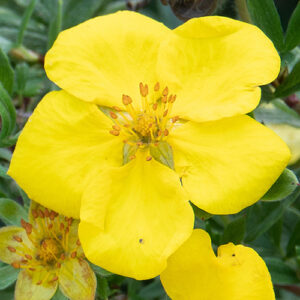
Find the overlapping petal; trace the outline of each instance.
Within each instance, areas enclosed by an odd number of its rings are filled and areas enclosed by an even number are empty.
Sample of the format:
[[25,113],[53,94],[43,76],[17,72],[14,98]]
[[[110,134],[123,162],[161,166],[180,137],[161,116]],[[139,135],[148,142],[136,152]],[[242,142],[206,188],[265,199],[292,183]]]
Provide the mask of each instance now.
[[15,290],[15,300],[50,300],[55,293],[57,288],[57,281],[49,280],[45,281],[41,284],[36,284],[39,282],[44,280],[49,277],[47,275],[47,270],[41,268],[39,271],[33,272],[29,272],[26,270],[22,270],[19,274],[16,285]]
[[231,243],[219,247],[217,258],[212,249],[209,235],[204,231],[199,229],[194,231],[190,238],[169,258],[167,267],[161,275],[161,280],[164,287],[169,296],[174,300],[210,300],[214,299],[231,300],[275,300],[275,298],[270,276],[267,268],[264,262],[253,249],[240,245],[235,246]]
[[255,26],[228,18],[216,16],[196,18],[190,20],[175,30],[175,34],[171,35],[163,41],[159,53],[157,66],[159,79],[167,85],[172,93],[177,93],[177,98],[173,113],[183,118],[196,121],[203,121],[214,120],[250,112],[256,107],[260,99],[260,90],[257,86],[268,83],[275,79],[280,69],[280,59],[271,41]]
[[27,193],[31,199],[65,215],[75,217],[79,216],[81,194],[87,182],[87,176],[94,172],[99,173],[107,163],[111,165],[122,165],[122,143],[109,133],[112,123],[100,110],[97,106],[77,99],[63,91],[49,93],[44,97],[28,121],[18,141],[8,172]]
[[175,165],[176,169],[182,176],[183,185],[188,192],[192,202],[202,209],[213,214],[230,214],[235,213],[259,200],[267,191],[279,176],[289,161],[290,153],[287,147],[281,139],[269,129],[246,115],[228,118],[222,120],[202,123],[188,122],[172,131],[168,140],[173,148]]
[[87,262],[83,260],[79,261],[78,259],[69,259],[62,265],[59,274],[59,286],[61,290],[67,298],[74,300],[94,300],[95,296],[96,286],[96,278],[94,273]]
[[122,94],[126,94],[136,99],[140,99],[138,86],[140,81],[154,85],[156,81],[155,67],[160,43],[170,34],[170,30],[162,24],[148,17],[132,12],[125,11],[92,19],[61,33],[51,49],[46,55],[45,66],[48,77],[62,88],[80,99],[108,106],[120,105]]
[[[17,250],[19,254],[21,252],[19,248],[24,249],[23,245],[14,238],[16,237],[22,240],[22,241],[28,248],[32,248],[32,245],[28,238],[24,229],[20,227],[12,226],[5,226],[0,229],[0,261],[2,261],[8,264],[10,264],[14,262],[20,262],[22,258],[23,257],[16,253]],[[12,251],[12,249],[15,249],[16,251]]]
[[146,161],[144,153],[140,153],[133,161],[120,168],[104,171],[88,188],[83,197],[81,212],[81,222],[79,226],[79,235],[83,249],[88,259],[94,263],[112,272],[137,279],[144,279],[156,276],[165,268],[167,257],[187,239],[192,231],[194,220],[193,212],[186,195],[181,187],[178,175],[170,169],[154,160]]

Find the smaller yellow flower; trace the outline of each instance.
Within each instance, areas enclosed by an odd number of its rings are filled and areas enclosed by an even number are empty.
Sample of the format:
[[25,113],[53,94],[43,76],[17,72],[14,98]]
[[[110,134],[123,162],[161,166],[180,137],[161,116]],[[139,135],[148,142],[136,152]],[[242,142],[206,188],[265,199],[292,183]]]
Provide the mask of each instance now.
[[269,272],[262,258],[251,248],[240,245],[235,245],[231,243],[218,247],[218,256],[215,255],[212,249],[209,235],[201,229],[196,229],[191,236],[168,260],[168,266],[161,275],[161,281],[168,295],[174,300],[275,300],[275,297]]
[[58,286],[65,296],[72,300],[87,300],[94,299],[96,286],[96,277],[89,265],[84,259],[84,255],[78,237],[78,221],[68,218],[37,204],[32,202],[29,214],[29,223],[22,219],[21,222],[22,227],[10,226],[4,227],[0,229],[0,260],[11,265],[16,268],[21,269],[17,281],[15,291],[15,300],[50,300],[55,293]]

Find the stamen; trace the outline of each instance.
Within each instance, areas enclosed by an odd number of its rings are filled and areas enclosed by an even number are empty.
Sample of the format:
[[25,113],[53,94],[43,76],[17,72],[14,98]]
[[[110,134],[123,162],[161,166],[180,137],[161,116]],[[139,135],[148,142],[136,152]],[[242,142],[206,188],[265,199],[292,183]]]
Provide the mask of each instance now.
[[162,93],[163,96],[167,96],[169,91],[167,86],[166,86]]
[[154,87],[154,91],[156,92],[159,91],[160,87],[160,86],[159,82],[157,82]]
[[147,156],[146,159],[146,161],[151,161],[152,160],[152,156]]
[[113,112],[111,110],[109,113],[111,117],[111,118],[116,119],[119,117]]
[[110,130],[109,133],[115,136],[119,136],[120,135],[120,131],[116,130]]
[[11,267],[14,267],[16,269],[20,269],[20,267],[21,267],[19,262],[14,262],[10,264],[13,266]]
[[10,252],[15,253],[16,251],[17,250],[13,247],[9,246],[7,246],[7,248]]
[[23,241],[21,237],[17,236],[13,236],[13,239],[18,242],[21,243],[23,242],[21,241]]

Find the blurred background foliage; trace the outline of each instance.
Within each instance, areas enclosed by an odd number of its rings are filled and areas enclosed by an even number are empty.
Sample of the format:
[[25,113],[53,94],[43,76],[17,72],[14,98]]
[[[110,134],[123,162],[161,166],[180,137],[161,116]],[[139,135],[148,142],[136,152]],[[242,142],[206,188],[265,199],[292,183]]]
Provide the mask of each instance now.
[[[235,215],[225,216],[212,216],[194,207],[197,218],[194,227],[206,229],[211,236],[214,248],[227,242],[242,243],[254,248],[264,259],[271,273],[277,299],[291,300],[300,299],[300,190],[297,177],[300,172],[300,3],[296,0],[134,0],[0,0],[0,109],[1,121],[0,144],[0,212],[1,225],[19,225],[21,217],[26,218],[29,202],[26,195],[6,173],[17,138],[25,123],[44,94],[58,88],[47,79],[43,67],[44,55],[51,46],[60,31],[93,17],[110,13],[123,9],[136,10],[162,22],[170,28],[174,28],[190,18],[208,15],[222,15],[252,23],[260,27],[273,42],[282,59],[282,67],[278,78],[270,84],[263,87],[261,103],[251,116],[274,130],[286,141],[292,152],[293,156],[289,166],[267,194],[256,204]],[[138,281],[109,273],[99,267],[93,266],[98,278],[97,299],[134,300],[168,300],[158,278],[146,281]],[[13,299],[14,284],[18,271],[0,262],[0,299],[5,300]],[[59,291],[53,299],[66,299]]]

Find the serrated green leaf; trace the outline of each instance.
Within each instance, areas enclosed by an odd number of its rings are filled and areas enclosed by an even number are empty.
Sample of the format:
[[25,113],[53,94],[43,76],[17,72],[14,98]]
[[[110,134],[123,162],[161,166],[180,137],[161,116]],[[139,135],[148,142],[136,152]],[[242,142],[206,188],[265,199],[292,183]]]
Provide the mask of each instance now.
[[8,58],[2,49],[0,47],[0,81],[9,94],[11,94],[13,89],[14,77],[14,73],[12,68],[9,62]]
[[284,47],[284,38],[280,18],[273,0],[247,0],[248,8],[252,21],[256,25],[271,39],[275,46],[278,51],[282,51]]
[[291,72],[279,86],[276,90],[275,92],[275,96],[278,97],[285,97],[290,95],[300,90],[300,60],[294,67],[292,71]]
[[296,189],[292,194],[287,197],[282,201],[274,204],[270,210],[268,211],[268,215],[267,215],[259,222],[257,222],[249,227],[246,235],[245,242],[248,243],[254,240],[267,231],[281,218],[285,210],[296,201],[300,194],[300,189]]
[[244,216],[242,216],[238,218],[229,223],[226,227],[222,237],[221,240],[221,244],[226,244],[230,242],[234,243],[235,244],[240,244],[243,240],[245,234],[246,224],[246,220]]
[[294,284],[299,282],[296,273],[291,267],[286,264],[280,259],[278,258],[269,257],[264,259],[270,272],[273,284]]
[[287,169],[286,168],[277,180],[271,187],[267,193],[261,198],[261,200],[266,201],[279,201],[283,199],[289,195],[296,189],[297,185],[299,182],[295,174],[291,170]]
[[107,279],[101,276],[97,276],[97,293],[98,297],[102,300],[107,300],[110,294],[110,289],[108,284]]
[[22,218],[27,221],[27,213],[23,207],[15,201],[11,199],[5,198],[0,198],[0,219],[7,225],[13,225],[20,226],[20,222]]
[[300,44],[300,32],[299,34],[300,26],[300,3],[298,3],[289,21],[288,26],[286,33],[285,42],[285,51],[287,51],[291,50]]
[[158,161],[172,169],[174,169],[173,151],[171,147],[167,142],[163,141],[161,142],[159,142],[157,146],[150,146],[150,153],[153,158]]
[[0,268],[0,290],[2,290],[13,284],[16,281],[19,271],[20,270],[16,269],[9,265],[5,265],[1,267]]
[[256,120],[262,123],[267,124],[286,124],[290,125],[294,127],[300,127],[300,115],[294,110],[287,106],[285,102],[280,99],[276,99],[269,103],[264,103],[259,106],[254,112],[254,116]]

